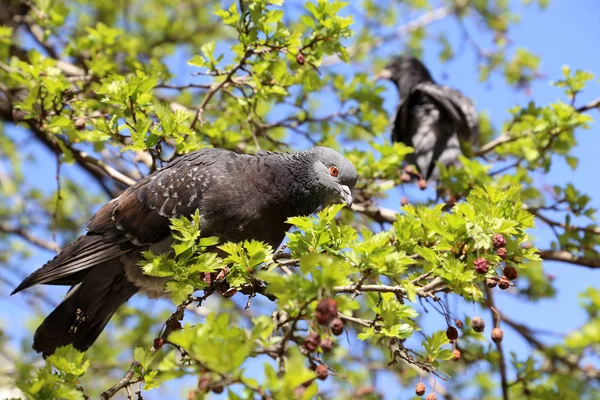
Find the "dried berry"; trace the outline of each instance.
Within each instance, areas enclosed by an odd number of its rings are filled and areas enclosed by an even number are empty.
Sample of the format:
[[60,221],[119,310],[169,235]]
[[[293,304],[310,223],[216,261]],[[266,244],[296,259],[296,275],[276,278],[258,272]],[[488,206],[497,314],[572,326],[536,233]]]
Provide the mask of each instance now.
[[75,122],[75,126],[77,130],[81,130],[80,131],[85,129],[86,123],[84,118],[77,118]]
[[337,305],[336,301],[330,298],[325,298],[320,300],[316,308],[316,318],[318,322],[322,325],[326,325],[336,316],[338,311],[337,309]]
[[502,342],[503,338],[503,332],[501,328],[494,328],[492,331],[491,335],[492,339],[495,343],[499,343]]
[[324,337],[326,338],[322,339],[321,344],[320,346],[324,353],[329,353],[333,349],[334,343],[331,337]]
[[456,361],[460,360],[461,356],[461,354],[460,350],[456,349],[454,349],[452,353],[453,355],[452,361]]
[[334,335],[338,336],[342,334],[344,329],[344,324],[342,320],[336,317],[331,322],[330,326],[331,330]]
[[428,395],[426,399],[427,400],[436,400],[436,396],[435,393],[432,393]]
[[300,65],[304,65],[305,61],[305,59],[304,55],[300,52],[299,52],[296,57],[296,62]]
[[502,259],[504,260],[508,258],[508,253],[506,248],[502,247],[496,250],[496,254]]
[[518,276],[518,272],[516,268],[511,266],[508,266],[504,268],[503,272],[505,277],[510,280],[516,280]]
[[491,289],[496,287],[498,282],[497,283],[497,279],[492,278],[488,278],[487,277],[486,282],[487,287]]
[[505,246],[507,242],[506,241],[505,237],[501,234],[495,234],[492,239],[494,247],[497,249]]
[[320,336],[318,333],[314,332],[310,332],[307,337],[306,337],[304,342],[304,346],[307,351],[312,352],[316,351],[320,344],[321,340]]
[[456,319],[455,322],[456,326],[460,329],[462,329],[464,325],[462,320],[458,319]]
[[409,204],[409,199],[405,196],[402,197],[400,202],[401,206],[405,206]]
[[419,179],[418,184],[419,189],[424,190],[426,189],[427,185],[427,181],[423,179]]
[[219,394],[223,393],[224,389],[225,388],[221,385],[214,387],[211,389],[213,393],[218,394]]
[[315,371],[317,374],[317,378],[320,380],[326,380],[328,376],[328,367],[322,364],[316,367]]
[[203,280],[206,284],[210,286],[212,282],[212,276],[210,272],[205,272],[204,275]]
[[416,383],[415,390],[416,395],[421,396],[422,396],[425,394],[426,390],[426,385],[421,382],[417,384]]
[[401,181],[406,183],[410,182],[412,178],[411,177],[409,173],[403,172],[402,174],[401,172],[400,179]]
[[501,290],[505,290],[509,288],[510,286],[510,282],[508,278],[504,276],[502,277],[501,277],[498,283],[498,285]]
[[475,332],[483,332],[485,328],[485,324],[484,320],[480,317],[474,317],[471,324],[472,327]]
[[154,339],[153,344],[154,349],[159,350],[164,344],[164,339],[160,337]]
[[489,268],[488,262],[485,258],[481,257],[474,261],[474,267],[477,273],[484,274],[488,272]]
[[456,340],[458,337],[458,332],[456,328],[452,326],[449,326],[446,331],[446,335],[449,340]]

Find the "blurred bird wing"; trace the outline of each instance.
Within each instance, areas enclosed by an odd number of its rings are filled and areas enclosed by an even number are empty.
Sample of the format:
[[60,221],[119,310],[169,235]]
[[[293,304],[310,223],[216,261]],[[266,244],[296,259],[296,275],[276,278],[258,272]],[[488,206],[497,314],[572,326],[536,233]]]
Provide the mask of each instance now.
[[460,137],[466,140],[471,140],[479,135],[479,130],[477,117],[477,113],[471,101],[459,92],[459,91],[449,87],[441,86],[428,82],[424,82],[414,87],[411,94],[418,92],[429,97],[432,101],[436,103],[440,110],[446,113],[454,122],[456,126],[456,130]]

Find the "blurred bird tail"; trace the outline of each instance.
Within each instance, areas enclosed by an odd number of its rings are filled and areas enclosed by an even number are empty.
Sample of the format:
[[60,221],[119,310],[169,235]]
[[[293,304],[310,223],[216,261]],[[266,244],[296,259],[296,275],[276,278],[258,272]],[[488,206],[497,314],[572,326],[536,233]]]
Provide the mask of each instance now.
[[72,287],[63,301],[43,322],[35,333],[33,349],[43,354],[44,358],[52,354],[59,347],[71,344],[80,351],[85,351],[93,344],[117,309],[131,298],[139,289],[126,278],[123,265],[117,260],[113,260],[98,265],[91,269],[82,282]]
[[457,134],[448,135],[438,135],[434,148],[426,152],[416,154],[416,163],[420,170],[425,173],[425,179],[429,181],[438,181],[440,173],[436,163],[440,163],[447,167],[452,166],[450,165],[457,167],[461,165],[459,158],[462,154],[461,146]]

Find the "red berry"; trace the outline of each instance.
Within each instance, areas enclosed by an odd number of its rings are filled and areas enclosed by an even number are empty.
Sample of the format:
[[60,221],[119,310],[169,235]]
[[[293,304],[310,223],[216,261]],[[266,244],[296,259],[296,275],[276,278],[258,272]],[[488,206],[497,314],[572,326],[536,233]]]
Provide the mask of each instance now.
[[342,320],[338,318],[334,318],[331,322],[330,327],[334,335],[338,336],[342,334],[344,329],[344,324]]
[[327,325],[333,318],[337,316],[337,305],[336,301],[330,298],[325,298],[320,300],[316,308],[316,317],[318,322],[322,325]]
[[419,189],[424,190],[426,189],[427,185],[427,181],[423,179],[419,179],[418,184]]
[[518,272],[516,268],[511,266],[508,266],[504,268],[503,272],[505,277],[510,280],[516,280],[518,276]]
[[485,324],[484,320],[480,317],[474,317],[471,324],[472,327],[475,332],[483,332],[485,328]]
[[408,174],[413,174],[415,173],[414,168],[410,165],[406,165],[404,168],[404,172],[406,172]]
[[431,393],[427,396],[426,400],[436,400],[436,396],[435,393]]
[[509,288],[510,287],[510,283],[509,279],[505,276],[504,276],[502,277],[501,277],[498,283],[498,285],[501,290],[505,290]]
[[492,331],[491,335],[492,339],[495,343],[499,343],[502,342],[503,338],[503,332],[501,328],[494,328]]
[[493,288],[497,286],[497,279],[491,278],[487,278],[486,280],[486,284],[489,289]]
[[322,364],[317,366],[315,371],[317,374],[317,378],[320,380],[326,380],[328,376],[328,367]]
[[160,337],[154,339],[153,344],[154,349],[159,350],[164,344],[164,339]]
[[452,326],[449,326],[446,331],[446,335],[449,340],[456,340],[458,337],[458,332],[456,328]]
[[481,257],[474,261],[474,267],[477,273],[484,274],[488,272],[489,268],[488,262],[485,258]]
[[402,174],[401,172],[400,178],[401,182],[407,183],[411,181],[412,178],[411,177],[409,173],[403,172]]
[[324,337],[326,338],[322,339],[321,344],[320,346],[324,353],[329,353],[333,349],[334,343],[331,337]]
[[504,260],[508,258],[508,253],[506,248],[502,247],[496,250],[496,254],[502,259]]
[[405,206],[409,204],[409,199],[405,196],[402,197],[400,202],[401,206]]
[[299,52],[296,57],[296,62],[300,65],[304,65],[305,61],[305,59],[304,55],[300,52]]
[[455,322],[456,326],[460,329],[462,329],[464,325],[462,320],[458,319],[456,319]]
[[460,350],[456,349],[454,349],[452,353],[453,355],[453,361],[457,361],[460,360],[461,356],[461,354]]
[[501,234],[495,234],[492,239],[494,247],[497,249],[505,246],[507,242],[506,241],[505,237]]
[[416,383],[415,390],[416,395],[421,396],[422,396],[425,394],[426,390],[426,385],[421,382],[417,384]]

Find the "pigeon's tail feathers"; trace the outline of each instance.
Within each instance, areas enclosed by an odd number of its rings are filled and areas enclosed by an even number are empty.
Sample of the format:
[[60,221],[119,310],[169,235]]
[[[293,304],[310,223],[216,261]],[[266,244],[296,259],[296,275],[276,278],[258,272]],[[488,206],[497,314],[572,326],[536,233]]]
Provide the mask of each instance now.
[[435,181],[439,180],[440,174],[438,163],[448,167],[452,166],[457,167],[461,165],[459,158],[462,154],[463,155],[458,137],[455,133],[438,135],[434,148],[423,154],[421,161],[417,155],[417,164],[419,168],[425,175],[425,179],[428,181]]
[[34,336],[33,349],[42,353],[44,357],[51,355],[59,347],[71,344],[80,351],[85,351],[93,344],[117,309],[131,298],[139,290],[134,284],[127,280],[123,266],[117,259],[99,265],[90,270],[81,283],[74,285],[60,305],[46,318],[37,330]]
[[74,242],[70,244],[60,253],[42,267],[37,270],[28,276],[11,294],[14,294],[37,284],[74,285],[80,282],[87,273],[87,270],[106,261],[119,257],[121,255],[131,251],[131,247],[124,243],[105,243],[100,235],[83,235]]

